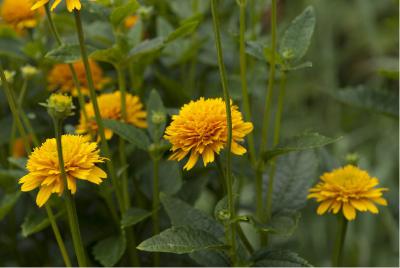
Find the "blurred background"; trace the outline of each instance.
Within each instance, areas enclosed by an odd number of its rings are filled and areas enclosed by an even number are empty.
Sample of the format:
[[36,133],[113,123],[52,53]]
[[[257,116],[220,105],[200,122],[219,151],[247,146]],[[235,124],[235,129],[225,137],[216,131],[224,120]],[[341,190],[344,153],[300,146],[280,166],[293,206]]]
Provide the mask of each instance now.
[[[310,174],[310,185],[314,184],[322,173],[345,164],[347,154],[357,154],[361,168],[380,179],[380,185],[391,189],[383,195],[388,199],[389,207],[380,207],[378,215],[358,213],[356,221],[350,223],[345,244],[345,264],[349,266],[399,266],[399,134],[398,115],[399,79],[399,1],[391,0],[278,0],[278,40],[293,19],[309,5],[314,7],[316,15],[316,28],[305,60],[312,62],[312,67],[289,72],[282,125],[282,139],[307,131],[315,131],[330,137],[343,136],[341,140],[325,148],[306,153],[316,171]],[[130,89],[145,99],[152,88],[156,88],[172,114],[183,104],[201,96],[212,97],[221,96],[209,5],[207,0],[143,1],[149,8],[148,15],[142,18],[146,27],[144,37],[155,37],[196,13],[202,14],[204,18],[195,34],[168,45],[150,65],[143,67],[139,64],[136,68],[141,70],[141,79],[130,84]],[[0,265],[7,266],[27,265],[32,266],[62,264],[49,228],[25,238],[20,229],[28,210],[38,213],[34,206],[32,196],[24,195],[9,215],[0,222]],[[316,266],[329,266],[337,219],[331,215],[317,216],[315,201],[306,202],[297,228],[291,236],[274,238],[273,247],[291,249]],[[44,55],[54,44],[48,33],[47,23],[43,21],[38,28],[28,33],[33,41],[26,41],[27,36],[16,36],[16,47],[4,41],[10,39],[10,32],[3,27],[0,32],[0,54],[23,53],[24,59],[7,59],[7,69],[14,70],[27,62],[48,71],[52,63],[45,60]],[[238,51],[239,13],[238,5],[233,0],[220,0],[221,8],[223,47],[232,98],[241,107],[241,94]],[[179,193],[180,197],[211,214],[219,197],[216,193],[217,173],[211,168],[183,172],[183,187]],[[261,118],[267,85],[268,67],[266,63],[249,55],[248,78],[256,140],[260,140]],[[46,72],[30,82],[25,109],[42,138],[53,136],[50,121],[43,108],[36,104],[45,100],[49,94],[45,89]],[[105,231],[101,223],[107,216],[102,203],[96,204],[88,197],[94,191],[83,185],[76,202],[81,202],[80,213],[89,216],[82,218],[82,227],[89,245]],[[270,2],[266,0],[248,0],[248,15],[246,39],[250,41],[263,41],[268,47],[270,28]],[[86,34],[89,43],[98,48],[108,47],[113,41],[110,25],[99,19],[95,9],[85,9],[84,13]],[[0,181],[4,193],[9,181],[1,171],[8,166],[8,144],[11,131],[11,118],[5,98],[0,90]],[[235,158],[235,172],[243,178],[240,208],[241,213],[252,212],[254,203],[253,175],[249,169],[249,162]],[[73,17],[60,8],[55,15],[56,23],[66,41],[75,41]],[[145,167],[148,159],[136,152],[130,160]],[[110,65],[101,63],[108,77],[115,78],[115,73]],[[138,170],[143,182],[143,192],[147,192],[146,177]],[[78,120],[76,116],[68,122],[70,131]],[[254,233],[250,226],[244,226],[246,232],[251,238]],[[104,91],[114,90],[116,81]],[[185,259],[181,265],[195,265]],[[251,239],[254,246],[259,242],[255,239]],[[110,1],[100,0],[100,4]]]

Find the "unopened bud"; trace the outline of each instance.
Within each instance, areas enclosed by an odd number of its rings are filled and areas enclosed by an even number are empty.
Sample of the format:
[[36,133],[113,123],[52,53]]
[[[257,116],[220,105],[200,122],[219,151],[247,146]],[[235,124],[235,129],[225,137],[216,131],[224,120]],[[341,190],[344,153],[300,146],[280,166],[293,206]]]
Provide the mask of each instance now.
[[72,97],[70,96],[55,93],[55,94],[50,95],[50,96],[45,104],[41,104],[46,107],[47,107],[48,111],[48,112],[53,118],[57,119],[61,119],[61,120],[69,116],[73,115],[73,114],[72,110],[75,108],[72,101]]
[[39,71],[38,69],[30,65],[24,65],[26,66],[21,67],[21,71],[24,78],[29,78],[35,76]]
[[153,112],[152,115],[151,119],[152,123],[156,124],[154,125],[159,125],[163,123],[165,123],[166,119],[166,116],[164,112]]

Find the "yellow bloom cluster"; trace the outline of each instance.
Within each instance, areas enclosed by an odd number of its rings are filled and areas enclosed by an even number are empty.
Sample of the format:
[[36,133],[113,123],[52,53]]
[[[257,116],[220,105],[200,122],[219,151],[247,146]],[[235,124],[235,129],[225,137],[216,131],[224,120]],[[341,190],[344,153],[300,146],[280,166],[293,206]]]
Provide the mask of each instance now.
[[[226,145],[228,131],[226,117],[225,102],[220,98],[214,98],[208,99],[200,98],[199,100],[190,102],[182,107],[178,115],[173,115],[171,124],[167,128],[165,132],[164,138],[171,142],[173,154],[170,157],[171,160],[181,160],[190,153],[189,159],[183,169],[190,170],[196,163],[200,155],[203,159],[204,166],[214,161],[214,153],[219,154],[220,150]],[[244,122],[237,106],[231,104],[232,124],[232,143],[231,152],[237,155],[241,155],[245,153],[246,149],[237,143],[243,141],[245,136],[253,130],[253,124],[250,122]]]
[[[80,10],[81,9],[81,5],[80,0],[66,0],[66,5],[69,12],[71,12],[76,9],[76,10]],[[35,4],[32,6],[32,10],[34,10],[43,6],[48,3],[49,3],[49,0],[35,0]],[[53,4],[51,5],[51,9],[52,11],[59,5],[62,0],[54,0]]]
[[26,28],[34,28],[37,24],[40,17],[44,14],[43,9],[39,9],[35,11],[31,10],[32,5],[34,0],[3,0],[1,5],[1,9],[0,14],[3,21],[7,24],[11,26],[18,31],[21,31]]
[[[29,173],[20,179],[18,183],[22,184],[21,191],[31,191],[39,187],[40,189],[36,198],[36,202],[39,207],[43,206],[47,201],[52,193],[62,194],[64,190],[64,186],[59,166],[56,140],[53,138],[47,140],[30,155],[26,167]],[[62,140],[63,156],[65,164],[65,169],[67,177],[67,186],[73,195],[77,190],[76,181],[78,179],[85,180],[99,185],[108,175],[103,170],[96,166],[97,163],[102,163],[105,159],[100,157],[96,142],[88,142],[84,136],[76,135],[63,135]]]
[[334,170],[331,172],[323,174],[321,177],[322,182],[320,182],[314,187],[309,190],[311,192],[308,196],[308,198],[314,198],[316,201],[321,203],[317,210],[317,214],[321,215],[328,211],[332,212],[336,214],[342,209],[344,215],[347,220],[354,220],[356,217],[356,210],[363,212],[368,211],[375,214],[378,213],[378,209],[374,203],[386,206],[387,202],[382,196],[382,192],[388,190],[385,188],[375,188],[379,183],[378,178],[370,177],[367,172],[362,170],[355,166],[351,165],[348,165],[344,167]]
[[[121,91],[115,91],[117,92],[103,94],[96,98],[99,106],[101,116],[103,119],[107,119],[122,120],[121,103]],[[146,113],[143,109],[143,105],[138,97],[127,93],[126,96],[126,122],[140,128],[147,128]],[[80,134],[95,133],[97,132],[98,128],[97,124],[95,120],[95,115],[92,103],[90,102],[85,105],[85,109],[89,120],[88,122],[86,121],[83,113],[81,113],[80,121],[76,131]],[[107,140],[111,138],[113,134],[112,130],[106,128],[105,132]]]

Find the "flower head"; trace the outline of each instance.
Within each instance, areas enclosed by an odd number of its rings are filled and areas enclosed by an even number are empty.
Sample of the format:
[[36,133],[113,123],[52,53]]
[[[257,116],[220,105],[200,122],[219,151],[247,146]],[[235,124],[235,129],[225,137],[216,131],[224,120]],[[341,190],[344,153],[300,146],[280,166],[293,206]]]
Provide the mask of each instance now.
[[[99,106],[101,116],[103,119],[107,119],[122,120],[121,105],[121,95],[120,91],[114,91],[116,92],[103,94],[97,97],[97,101]],[[147,128],[146,117],[146,113],[143,109],[143,105],[138,97],[127,93],[126,96],[126,122],[140,128]],[[85,108],[86,112],[89,119],[87,122],[82,112],[79,124],[76,131],[80,134],[89,133],[96,133],[98,128],[97,124],[95,120],[95,115],[92,103],[86,103]],[[105,129],[106,138],[109,139],[113,136],[113,132],[109,129]]]
[[40,16],[44,14],[42,8],[36,11],[32,11],[31,7],[33,3],[33,0],[3,0],[1,7],[1,17],[3,21],[7,24],[11,26],[18,31],[20,31],[26,28],[33,28],[36,26]]
[[[20,179],[18,183],[22,184],[21,191],[30,191],[39,187],[40,189],[36,198],[36,202],[39,207],[43,206],[47,201],[52,193],[62,194],[64,190],[64,186],[60,171],[57,151],[56,140],[53,138],[47,140],[30,155],[26,166],[29,173]],[[97,163],[102,163],[105,159],[100,157],[98,148],[96,143],[87,141],[84,136],[76,135],[62,135],[63,156],[65,164],[65,169],[67,177],[67,185],[72,194],[75,194],[77,188],[76,183],[77,179],[85,180],[99,185],[108,175],[103,170],[96,166]]]
[[[204,166],[214,161],[214,153],[218,154],[227,142],[227,135],[228,131],[226,117],[225,102],[220,98],[207,99],[201,98],[199,100],[190,102],[182,107],[178,115],[173,115],[171,124],[167,128],[165,132],[164,138],[171,142],[173,154],[170,157],[171,160],[181,160],[190,153],[189,159],[183,169],[190,170],[196,163],[200,154],[203,159]],[[237,143],[243,141],[245,136],[252,131],[253,127],[252,122],[244,122],[237,106],[231,104],[232,124],[232,143],[231,150],[233,154],[240,155],[245,153],[246,149]]]
[[[70,93],[74,96],[77,96],[77,91],[70,68],[68,64],[56,64],[50,71],[47,77],[48,82],[49,86],[49,90],[53,91],[58,90],[64,93]],[[94,61],[90,60],[89,62],[93,80],[94,84],[96,90],[101,90],[110,80],[103,76],[103,72],[99,65]],[[89,95],[88,83],[86,77],[84,65],[82,61],[78,61],[73,64],[80,86],[81,92],[85,95]]]
[[73,115],[73,114],[72,110],[75,108],[73,104],[72,99],[71,97],[66,95],[56,93],[52,94],[51,94],[47,101],[48,102],[42,105],[48,108],[48,112],[53,118],[58,119],[63,119],[69,116]]
[[36,68],[30,65],[26,65],[22,67],[21,68],[21,72],[24,78],[27,78],[25,79],[35,76],[37,73],[38,75],[39,70]]
[[328,173],[324,173],[321,177],[322,181],[308,191],[311,191],[307,198],[314,198],[316,201],[321,203],[317,210],[317,214],[321,215],[328,211],[336,214],[342,209],[344,215],[347,220],[354,220],[356,217],[356,209],[362,212],[369,211],[374,214],[378,213],[378,209],[375,204],[387,206],[387,201],[382,196],[382,192],[388,190],[385,188],[375,188],[379,183],[378,178],[370,177],[367,172],[362,170],[355,166],[351,165],[348,165],[342,168],[336,169]]
[[[76,10],[80,10],[81,9],[81,5],[80,0],[66,0],[66,5],[69,12],[73,12],[76,8]],[[35,2],[31,9],[34,10],[47,4],[50,0],[35,0]],[[51,6],[51,11],[52,11],[59,5],[62,0],[54,0],[53,4]]]

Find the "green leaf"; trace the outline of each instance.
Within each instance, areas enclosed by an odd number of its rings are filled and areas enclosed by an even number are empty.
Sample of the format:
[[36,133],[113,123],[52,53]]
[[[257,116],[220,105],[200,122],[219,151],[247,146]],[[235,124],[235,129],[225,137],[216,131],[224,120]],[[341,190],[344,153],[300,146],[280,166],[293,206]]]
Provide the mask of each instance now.
[[148,147],[149,147],[150,143],[149,139],[143,130],[137,128],[132,125],[121,122],[115,120],[111,120],[105,119],[103,121],[105,127],[110,129],[122,138],[133,144],[139,148],[143,150],[147,151]]
[[16,192],[8,194],[5,194],[2,198],[0,202],[0,221],[7,215],[14,206],[20,197],[21,192],[19,191]]
[[178,163],[175,161],[161,161],[160,164],[159,168],[160,180],[160,191],[169,195],[172,195],[177,193],[181,188],[183,183],[182,178],[181,170]]
[[285,32],[279,46],[279,52],[283,59],[290,61],[295,62],[301,59],[306,53],[311,41],[315,26],[315,21],[316,23],[314,8],[311,6],[309,6],[298,16],[293,20],[288,28]]
[[360,87],[351,88],[351,87],[340,90],[333,92],[333,97],[342,102],[349,105],[356,107],[374,111],[380,113],[390,116],[399,117],[399,97],[398,93],[396,93],[384,90],[375,90],[369,89],[359,86]]
[[128,3],[122,5],[118,7],[113,10],[110,16],[110,21],[114,28],[117,28],[125,19],[127,17],[134,14],[140,6],[140,4],[136,1],[138,0],[129,0]]
[[95,51],[90,54],[90,58],[94,59],[95,60],[109,63],[115,65],[120,64],[124,59],[124,55],[119,47],[115,46],[113,46],[113,47],[105,49]]
[[122,257],[126,249],[126,241],[124,235],[116,235],[107,238],[98,242],[93,248],[93,254],[95,259],[100,262],[103,266],[108,267],[114,266]]
[[276,171],[274,180],[274,184],[272,200],[273,208],[273,214],[283,210],[297,210],[301,208],[305,205],[308,191],[317,177],[318,161],[314,152],[312,151],[305,151],[303,152],[297,152],[285,155],[279,158],[276,163]]
[[286,250],[268,250],[262,249],[254,254],[255,263],[251,266],[256,267],[310,267],[312,266],[309,262],[302,258],[296,253]]
[[143,56],[154,53],[158,51],[164,47],[165,43],[165,39],[162,37],[157,37],[157,38],[145,40],[140,43],[132,49],[129,51],[128,56],[129,60],[136,60]]
[[0,45],[0,56],[4,56],[11,57],[19,59],[23,59],[24,57],[23,53],[22,52],[22,45],[23,43],[19,40],[15,38],[11,37],[8,37],[0,36],[1,40]]
[[164,231],[159,234],[148,239],[142,242],[137,248],[140,250],[154,252],[163,252],[181,254],[187,253],[191,253],[197,251],[209,249],[217,249],[227,247],[210,233],[205,231],[201,229],[196,229],[192,227],[188,226],[179,226],[177,227],[173,227]]
[[122,216],[121,223],[121,227],[124,228],[135,225],[136,224],[144,220],[153,214],[150,212],[146,210],[140,208],[136,208],[132,207],[133,208],[129,208]]
[[250,221],[259,231],[266,232],[277,235],[282,235],[288,237],[292,235],[296,229],[298,225],[301,215],[301,213],[297,211],[284,209],[284,210],[278,212],[272,215],[270,221],[266,224],[260,223],[256,218],[250,217]]
[[257,59],[261,61],[265,61],[264,48],[265,50],[264,44],[260,41],[247,41],[246,44],[246,53]]
[[45,56],[45,57],[61,63],[73,63],[81,59],[80,47],[79,44],[64,44],[48,52]]
[[0,167],[0,186],[6,191],[14,191],[18,186],[18,179],[22,178],[26,173],[27,172],[19,169],[1,169]]
[[163,134],[166,124],[167,117],[166,119],[167,114],[161,98],[157,91],[158,90],[153,89],[150,94],[147,104],[147,116],[148,130],[154,142],[155,141],[159,141]]
[[341,139],[341,137],[334,138],[330,138],[316,133],[305,133],[287,139],[281,143],[261,155],[264,161],[268,161],[280,155],[285,154],[296,151],[308,150],[320,147],[322,147],[335,142]]
[[[50,225],[50,222],[46,214],[41,210],[34,209],[36,210],[30,210],[25,218],[23,223],[21,226],[22,231],[22,235],[23,237],[27,237],[33,234],[41,231],[46,228]],[[65,211],[60,211],[55,215],[55,219],[59,218],[64,212]]]
[[189,20],[171,33],[167,36],[166,41],[167,43],[171,42],[176,39],[183,37],[192,33],[196,30],[199,24],[199,21],[197,21]]

